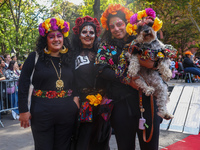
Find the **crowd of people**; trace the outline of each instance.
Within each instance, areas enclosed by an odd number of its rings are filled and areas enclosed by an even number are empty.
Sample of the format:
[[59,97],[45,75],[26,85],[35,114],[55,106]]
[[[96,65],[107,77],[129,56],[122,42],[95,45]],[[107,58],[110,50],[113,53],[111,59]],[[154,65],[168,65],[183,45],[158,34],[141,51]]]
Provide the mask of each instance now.
[[[193,82],[198,82],[200,78],[199,79],[200,75],[200,62],[199,58],[194,56],[194,54],[190,51],[189,50],[184,52],[184,59],[180,54],[176,59],[172,58],[171,61],[171,63],[170,68],[172,72],[172,79],[179,79],[181,77],[185,78],[184,77],[185,73],[191,73],[191,74],[193,78],[192,77],[193,81],[192,79]],[[187,82],[187,81],[188,80],[184,81]]]
[[[127,71],[121,73],[124,74],[119,77],[119,68],[122,67],[118,60],[125,58],[124,47],[137,37],[127,35],[126,26],[130,21],[133,12],[119,4],[110,4],[103,13],[100,20],[104,31],[100,40],[101,28],[98,20],[89,16],[76,18],[72,39],[68,38],[70,28],[69,22],[63,20],[57,17],[48,19],[39,25],[39,35],[36,45],[36,50],[30,54],[23,64],[17,64],[17,57],[7,54],[0,59],[0,80],[13,80],[7,86],[10,90],[14,87],[17,92],[9,94],[9,98],[14,107],[20,108],[13,110],[14,118],[19,118],[21,127],[27,128],[31,126],[34,142],[35,150],[109,150],[109,142],[112,131],[114,130],[118,147],[119,150],[135,150],[136,133],[139,140],[141,150],[158,150],[159,138],[159,128],[162,118],[157,115],[158,109],[154,99],[153,109],[151,106],[151,97],[138,92],[139,88],[134,81],[139,77],[129,77]],[[186,52],[186,57],[184,60],[180,55],[177,61],[171,60],[171,70],[179,72],[187,70],[192,72],[190,67],[199,67],[199,61],[196,60],[194,66],[188,65],[190,54]],[[144,132],[139,127],[141,117],[146,119],[146,123],[149,127],[145,129],[146,131],[146,137],[151,137],[148,142],[144,140]],[[139,107],[141,103],[141,97],[143,108]],[[29,105],[29,97],[31,97],[31,101]],[[176,77],[176,72],[175,73],[172,78]],[[31,85],[34,89],[31,91]],[[140,115],[143,111],[143,116]]]
[[[6,54],[3,56],[2,54],[0,57],[0,81],[2,81],[0,87],[1,98],[3,98],[0,101],[1,110],[4,109],[16,108],[12,110],[12,115],[13,119],[19,119],[19,110],[17,109],[18,105],[18,80],[20,76],[21,70],[23,65],[22,64],[18,64],[17,57],[18,56],[12,56],[11,58],[10,54]],[[6,95],[7,93],[7,97]],[[4,82],[5,81],[7,82]]]

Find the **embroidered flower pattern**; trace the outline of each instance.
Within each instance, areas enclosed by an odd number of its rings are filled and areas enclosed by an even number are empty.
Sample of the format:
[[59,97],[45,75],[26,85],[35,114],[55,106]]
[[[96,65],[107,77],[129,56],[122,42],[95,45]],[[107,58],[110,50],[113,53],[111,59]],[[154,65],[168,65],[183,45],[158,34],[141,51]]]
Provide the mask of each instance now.
[[104,43],[100,46],[100,49],[98,50],[96,59],[95,64],[103,64],[107,65],[111,67],[111,69],[115,70],[116,69],[116,65],[113,60],[113,55],[116,55],[117,53],[117,51],[115,47],[113,46],[108,45]]
[[40,90],[35,90],[33,91],[33,95],[39,97],[52,99],[53,98],[62,98],[66,97],[71,96],[73,91],[70,89],[65,91],[64,90],[58,91],[50,91],[52,90],[48,91]]

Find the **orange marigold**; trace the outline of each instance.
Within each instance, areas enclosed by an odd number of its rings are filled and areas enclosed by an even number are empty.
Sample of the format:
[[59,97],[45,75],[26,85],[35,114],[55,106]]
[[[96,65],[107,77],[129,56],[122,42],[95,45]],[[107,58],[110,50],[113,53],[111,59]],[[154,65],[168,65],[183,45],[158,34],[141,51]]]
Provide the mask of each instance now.
[[59,92],[57,96],[61,98],[65,96],[66,93],[63,89],[60,93]]
[[36,96],[41,96],[43,92],[40,90],[39,89],[36,93]]
[[133,14],[133,12],[128,9],[124,7],[120,4],[110,4],[107,9],[106,9],[102,15],[102,17],[100,18],[102,25],[102,27],[106,29],[107,30],[108,30],[107,19],[108,15],[110,14],[114,15],[117,14],[118,11],[122,11],[125,15],[127,21],[129,22],[130,20],[130,18]]

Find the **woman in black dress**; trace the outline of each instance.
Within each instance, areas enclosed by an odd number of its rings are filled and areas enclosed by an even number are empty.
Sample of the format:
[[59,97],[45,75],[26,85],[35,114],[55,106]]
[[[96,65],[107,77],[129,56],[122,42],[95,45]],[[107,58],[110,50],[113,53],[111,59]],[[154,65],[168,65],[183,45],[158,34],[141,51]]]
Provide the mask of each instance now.
[[103,83],[100,84],[100,79],[96,76],[94,62],[95,64],[95,59],[98,47],[98,37],[100,34],[100,25],[97,19],[89,16],[81,17],[77,18],[75,23],[75,27],[73,27],[74,34],[72,39],[73,47],[76,53],[75,58],[75,71],[76,85],[80,95],[80,103],[79,124],[77,138],[75,145],[75,150],[105,150],[109,149],[110,126],[108,122],[104,121],[107,120],[101,116],[100,110],[101,100],[97,103],[91,103],[87,96],[90,95],[94,95],[101,94],[100,98],[104,93],[101,86]]
[[[73,70],[70,64],[72,54],[70,45],[67,37],[69,32],[69,23],[59,18],[49,18],[44,22],[40,24],[39,29],[40,36],[39,37],[37,43],[36,51],[31,53],[26,60],[23,67],[20,78],[19,83],[19,106],[20,118],[21,126],[25,128],[30,126],[29,121],[30,118],[31,123],[31,127],[32,131],[36,150],[69,150],[71,138],[78,110],[78,98],[74,89],[74,77]],[[35,67],[35,70],[33,75],[32,82],[34,88],[31,99],[31,107],[29,113],[28,106],[28,94],[30,82],[30,77]],[[36,65],[35,62],[36,52],[39,56]]]
[[[161,119],[156,113],[157,109],[155,104],[154,106],[155,110],[154,111],[153,134],[152,138],[150,142],[144,142],[143,137],[143,131],[139,129],[139,119],[141,118],[141,114],[139,104],[139,94],[136,87],[134,83],[135,78],[131,78],[127,75],[127,71],[123,64],[118,63],[123,61],[125,65],[126,63],[125,53],[127,49],[126,46],[136,37],[128,36],[126,30],[126,26],[130,19],[133,13],[119,4],[110,4],[107,8],[102,15],[101,20],[102,25],[105,29],[101,40],[102,42],[96,58],[96,65],[98,68],[99,76],[107,80],[108,80],[107,95],[109,98],[113,99],[114,106],[111,115],[111,125],[114,130],[118,146],[118,150],[135,150],[135,143],[136,133],[138,136],[141,150],[158,150],[159,131],[159,127]],[[145,108],[144,117],[149,127],[146,131],[147,133],[147,137],[149,137],[152,122],[151,111],[150,98],[142,94],[143,107]]]

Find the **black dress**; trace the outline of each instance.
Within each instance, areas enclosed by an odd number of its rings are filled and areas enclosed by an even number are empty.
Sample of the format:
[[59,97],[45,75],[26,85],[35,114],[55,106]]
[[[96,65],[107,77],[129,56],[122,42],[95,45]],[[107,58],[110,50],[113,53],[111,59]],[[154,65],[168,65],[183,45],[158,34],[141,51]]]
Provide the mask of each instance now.
[[[137,90],[126,84],[124,84],[128,79],[126,75],[128,73],[121,70],[125,69],[123,65],[121,67],[119,64],[119,58],[125,57],[123,52],[122,54],[122,48],[104,43],[102,43],[97,53],[96,64],[96,68],[97,66],[99,72],[99,76],[109,81],[107,88],[107,96],[113,100],[114,107],[111,114],[111,125],[114,130],[117,142],[118,148],[120,150],[135,150],[135,143],[136,133],[138,136],[141,150],[158,150],[159,134],[159,127],[162,120],[156,113],[158,111],[155,100],[154,103],[154,130],[152,139],[149,143],[143,142],[143,131],[138,128],[141,115],[139,107],[139,94]],[[143,101],[143,107],[145,108],[144,117],[146,119],[146,123],[150,126],[146,130],[148,139],[150,133],[152,121],[151,113],[150,98],[144,95],[143,93],[142,97]],[[119,70],[126,74],[123,76],[117,76]]]
[[[78,131],[78,136],[75,150],[108,150],[109,148],[109,144],[110,132],[111,130],[109,122],[104,121],[99,112],[100,105],[97,106],[93,106],[92,109],[92,121],[84,121],[86,122],[81,121],[80,124]],[[83,107],[83,104],[86,100],[86,96],[93,91],[94,87],[97,89],[102,89],[104,84],[104,83],[101,82],[100,78],[97,78],[96,76],[94,62],[95,64],[95,57],[96,55],[93,49],[82,49],[81,53],[76,57],[75,64],[75,71],[76,85],[78,90],[80,94],[80,99],[81,107]],[[86,93],[83,89],[87,89]],[[79,116],[79,122],[80,120],[80,114]]]
[[[70,140],[76,117],[78,108],[73,99],[74,95],[70,92],[74,90],[74,77],[73,73],[72,68],[66,65],[62,65],[61,73],[62,72],[61,78],[64,83],[64,87],[62,91],[62,95],[56,88],[56,82],[58,79],[56,72],[50,60],[48,64],[39,57],[39,58],[35,66],[35,71],[33,77],[32,83],[34,87],[34,91],[31,99],[31,107],[30,112],[32,117],[31,120],[31,127],[34,139],[35,145],[35,150],[54,150],[63,150],[69,149],[70,144]],[[29,55],[29,56],[25,62],[22,70],[19,82],[19,112],[23,113],[28,111],[27,100],[30,81],[30,77],[32,73],[34,67],[35,59],[35,51]],[[59,68],[60,58],[56,57],[52,57],[52,60],[59,73]],[[40,90],[43,92],[42,94],[38,91]],[[57,93],[54,92],[57,91]]]

